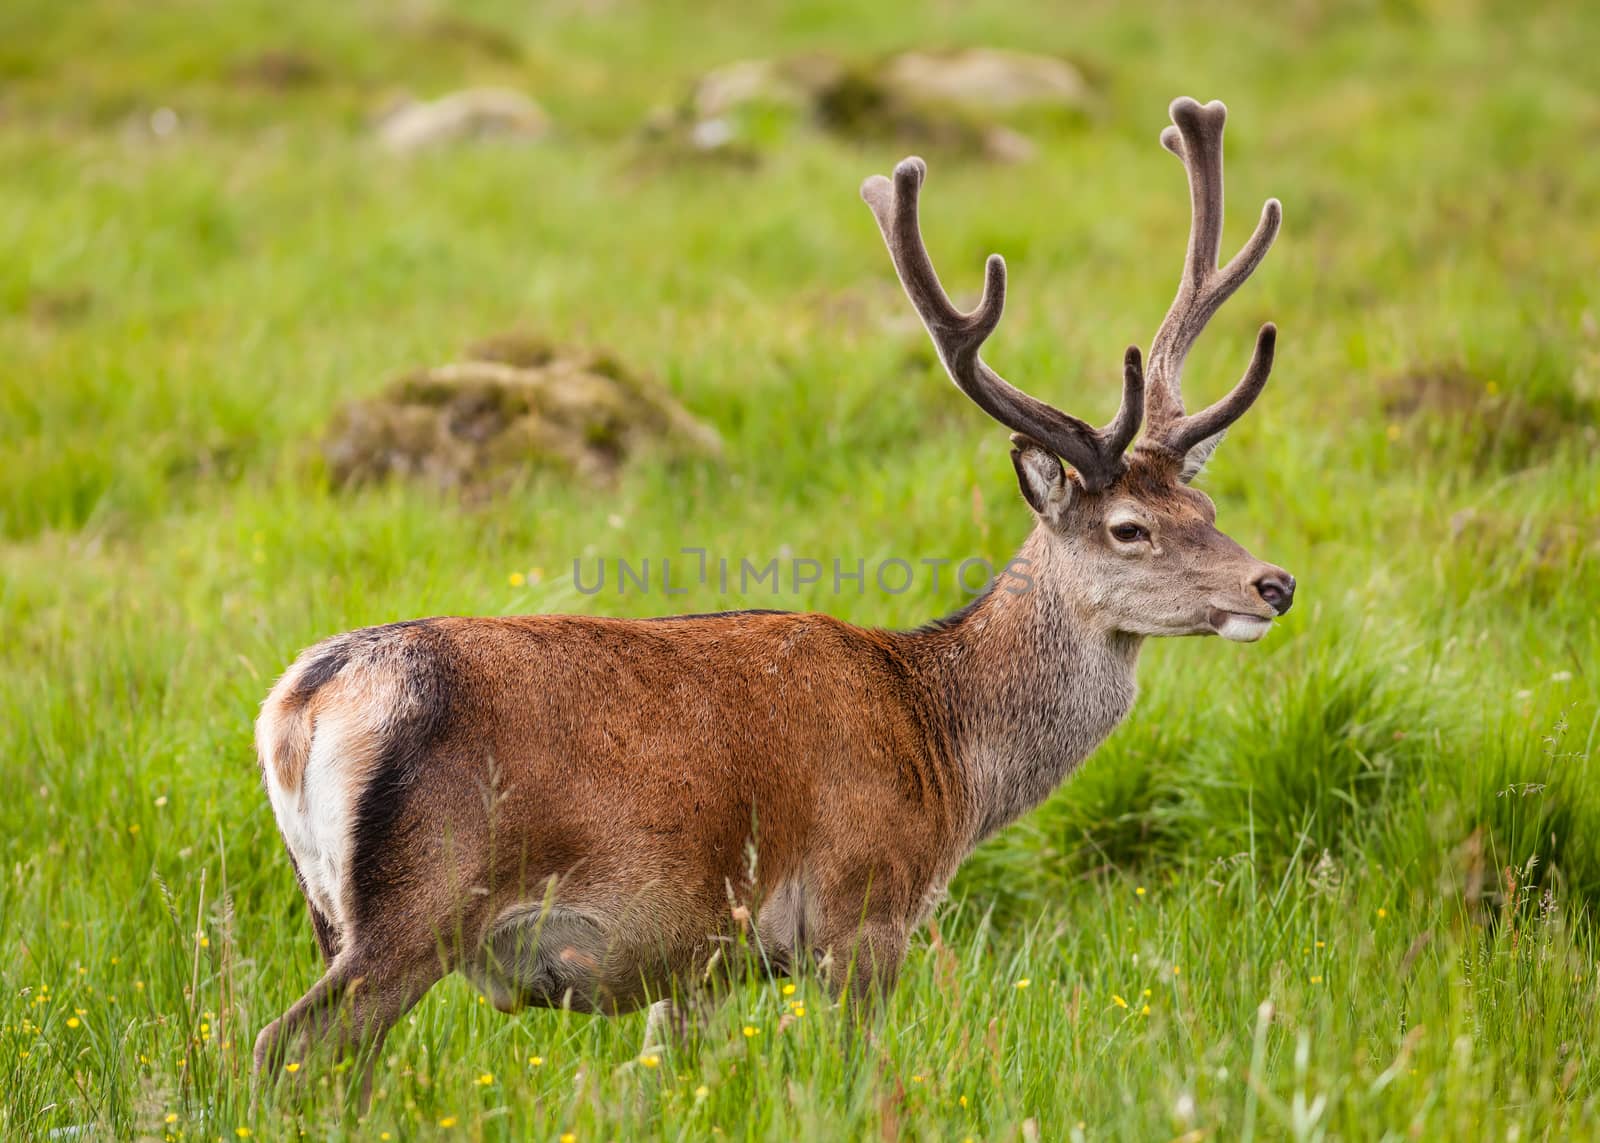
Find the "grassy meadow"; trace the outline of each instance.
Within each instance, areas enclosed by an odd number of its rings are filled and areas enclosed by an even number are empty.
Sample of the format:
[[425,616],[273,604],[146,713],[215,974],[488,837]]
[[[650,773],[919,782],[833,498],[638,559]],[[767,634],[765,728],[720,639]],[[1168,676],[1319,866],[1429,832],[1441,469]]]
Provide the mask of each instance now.
[[[833,3],[796,7],[587,0],[312,4],[9,0],[0,24],[0,1137],[483,1139],[1512,1139],[1600,1136],[1600,434],[1600,24],[1584,6],[1405,0],[1350,4]],[[1122,347],[1149,339],[1177,284],[1189,218],[1182,171],[1155,141],[1174,95],[1230,104],[1227,255],[1271,194],[1284,201],[1284,232],[1261,270],[1213,322],[1186,371],[1192,405],[1233,383],[1263,319],[1281,328],[1274,380],[1202,478],[1227,532],[1300,578],[1299,606],[1258,646],[1189,639],[1148,645],[1133,716],[1052,800],[976,852],[910,956],[888,1018],[872,1040],[850,1039],[814,982],[752,984],[734,996],[693,1048],[640,1060],[643,1019],[495,1013],[458,977],[437,987],[389,1037],[365,1119],[340,1066],[252,1093],[253,1037],[320,974],[309,923],[259,781],[249,733],[259,700],[299,648],[336,631],[421,615],[563,611],[642,615],[748,606],[820,609],[861,624],[913,627],[967,600],[948,580],[897,595],[874,591],[578,593],[572,560],[672,556],[1007,559],[1029,528],[1001,431],[944,380],[909,312],[857,186],[909,148],[794,130],[751,167],[644,156],[638,124],[709,68],[743,57],[969,44],[1048,50],[1079,63],[1095,92],[1083,117],[1029,126],[1040,153],[1019,166],[931,150],[923,220],[948,286],[970,296],[991,249],[1009,258],[1011,303],[987,357],[1013,381],[1097,423],[1116,407]],[[485,502],[405,484],[337,492],[318,458],[317,439],[339,405],[506,328],[599,349],[652,374],[726,441],[722,459],[641,458],[608,487],[537,475]],[[542,143],[467,145],[400,158],[374,145],[370,118],[399,91],[434,96],[472,83],[514,87],[540,100],[556,126]],[[252,62],[271,50],[307,62],[295,82],[263,82]]]

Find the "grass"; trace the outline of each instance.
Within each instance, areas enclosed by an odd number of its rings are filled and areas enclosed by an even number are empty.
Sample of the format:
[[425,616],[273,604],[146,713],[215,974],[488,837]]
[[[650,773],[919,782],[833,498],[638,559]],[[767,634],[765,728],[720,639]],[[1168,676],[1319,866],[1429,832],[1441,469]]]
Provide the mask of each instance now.
[[[0,11],[0,943],[0,1136],[29,1139],[78,1124],[109,1137],[857,1138],[1485,1138],[1600,1134],[1597,701],[1600,340],[1600,102],[1588,82],[1600,32],[1580,6],[1478,3],[907,6],[512,5],[128,5],[22,2]],[[458,979],[435,989],[389,1041],[370,1118],[358,1122],[347,1071],[305,1076],[252,1102],[247,1053],[254,1034],[317,976],[311,933],[256,775],[248,731],[259,698],[299,647],[340,629],[419,615],[577,610],[634,615],[746,605],[825,609],[859,623],[911,626],[963,602],[948,582],[902,594],[580,595],[570,560],[675,554],[1006,559],[1027,530],[1000,432],[949,388],[907,318],[856,185],[900,156],[890,149],[793,134],[755,170],[640,164],[632,128],[705,68],[743,56],[824,49],[866,54],[912,43],[989,43],[1064,52],[1096,78],[1095,114],[1041,133],[1038,160],[1014,169],[932,154],[925,213],[934,250],[956,290],[973,290],[989,249],[1011,259],[1013,301],[990,357],[1011,377],[1093,420],[1110,414],[1122,346],[1153,331],[1174,286],[1187,220],[1179,169],[1154,143],[1168,99],[1182,92],[1231,104],[1229,241],[1240,241],[1268,193],[1286,203],[1280,245],[1196,351],[1189,385],[1204,397],[1230,384],[1260,319],[1280,323],[1279,371],[1206,475],[1226,530],[1300,576],[1303,602],[1263,646],[1187,640],[1148,648],[1136,712],[1070,784],[974,856],[910,957],[890,1015],[873,1041],[849,1040],[813,983],[750,985],[691,1049],[648,1064],[635,1058],[643,1020],[494,1014]],[[539,478],[488,505],[466,506],[406,486],[335,495],[312,446],[337,404],[515,325],[648,367],[728,442],[722,462],[642,462],[605,494]],[[550,142],[392,159],[371,146],[366,118],[399,88],[432,95],[469,82],[512,84],[540,97],[561,127]],[[263,50],[303,54],[318,78],[281,91],[239,79]],[[183,126],[160,140],[145,125],[166,106]]]

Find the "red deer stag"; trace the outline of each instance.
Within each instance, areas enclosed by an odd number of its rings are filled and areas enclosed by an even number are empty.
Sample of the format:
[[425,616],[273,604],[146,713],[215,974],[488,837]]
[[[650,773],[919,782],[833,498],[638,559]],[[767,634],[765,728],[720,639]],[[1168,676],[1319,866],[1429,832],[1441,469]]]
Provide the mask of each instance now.
[[720,949],[738,924],[749,924],[772,971],[787,974],[821,962],[833,989],[865,1001],[891,989],[911,935],[973,847],[1043,800],[1126,716],[1135,698],[1135,665],[1145,637],[1212,634],[1253,642],[1291,605],[1295,581],[1215,529],[1213,502],[1187,484],[1267,382],[1276,330],[1264,325],[1244,378],[1215,405],[1185,416],[1179,381],[1185,356],[1211,316],[1261,262],[1280,225],[1280,204],[1269,200],[1246,247],[1221,269],[1223,104],[1176,100],[1162,141],[1187,167],[1193,223],[1177,297],[1153,339],[1147,379],[1137,347],[1126,351],[1120,411],[1099,430],[1008,385],[978,354],[1002,316],[1005,263],[991,256],[981,303],[964,314],[944,294],[920,235],[917,206],[926,166],[914,157],[862,185],[901,281],[955,384],[1012,434],[1014,469],[1036,522],[1021,550],[1031,584],[997,583],[958,614],[914,631],[865,630],[821,614],[746,612],[640,620],[563,616],[427,619],[347,632],[305,650],[271,691],[255,728],[260,767],[326,962],[326,973],[257,1039],[258,1069],[298,1056],[331,1031],[372,1055],[387,1030],[445,973],[461,970],[503,1011],[536,1004],[615,1014],[655,1002],[650,1023],[684,1018],[666,996],[703,997]]

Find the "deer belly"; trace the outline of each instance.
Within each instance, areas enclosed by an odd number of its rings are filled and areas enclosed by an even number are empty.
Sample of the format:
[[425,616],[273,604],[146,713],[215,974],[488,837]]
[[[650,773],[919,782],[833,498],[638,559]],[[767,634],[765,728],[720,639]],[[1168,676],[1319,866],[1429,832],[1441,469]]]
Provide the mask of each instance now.
[[647,991],[665,994],[671,985],[658,960],[637,958],[594,914],[557,904],[516,912],[497,922],[475,956],[461,970],[498,1010],[511,1013],[527,1007],[563,1008],[586,1013],[621,1013],[641,1007],[649,998]]

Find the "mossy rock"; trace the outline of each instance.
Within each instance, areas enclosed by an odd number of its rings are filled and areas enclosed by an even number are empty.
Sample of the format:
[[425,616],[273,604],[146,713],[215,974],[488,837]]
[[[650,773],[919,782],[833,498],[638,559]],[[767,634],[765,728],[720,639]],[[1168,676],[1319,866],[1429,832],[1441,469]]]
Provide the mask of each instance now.
[[720,455],[718,434],[689,414],[652,380],[630,373],[607,354],[565,351],[526,335],[512,333],[475,344],[467,361],[408,372],[374,397],[348,404],[336,414],[321,445],[331,478],[337,487],[367,485],[399,477],[474,494],[491,492],[534,470],[556,471],[601,484],[610,480],[630,457],[653,448],[677,455]]
[[905,146],[957,152],[1000,161],[1022,160],[1032,155],[1033,144],[1009,124],[1014,120],[1081,119],[1093,99],[1088,81],[1074,64],[1054,56],[984,48],[948,51],[907,51],[857,61],[814,53],[785,58],[740,60],[708,72],[697,81],[680,107],[655,115],[646,127],[647,136],[667,149],[714,158],[737,156],[742,162],[777,142],[798,125],[808,125],[845,138],[873,141],[891,140]]

